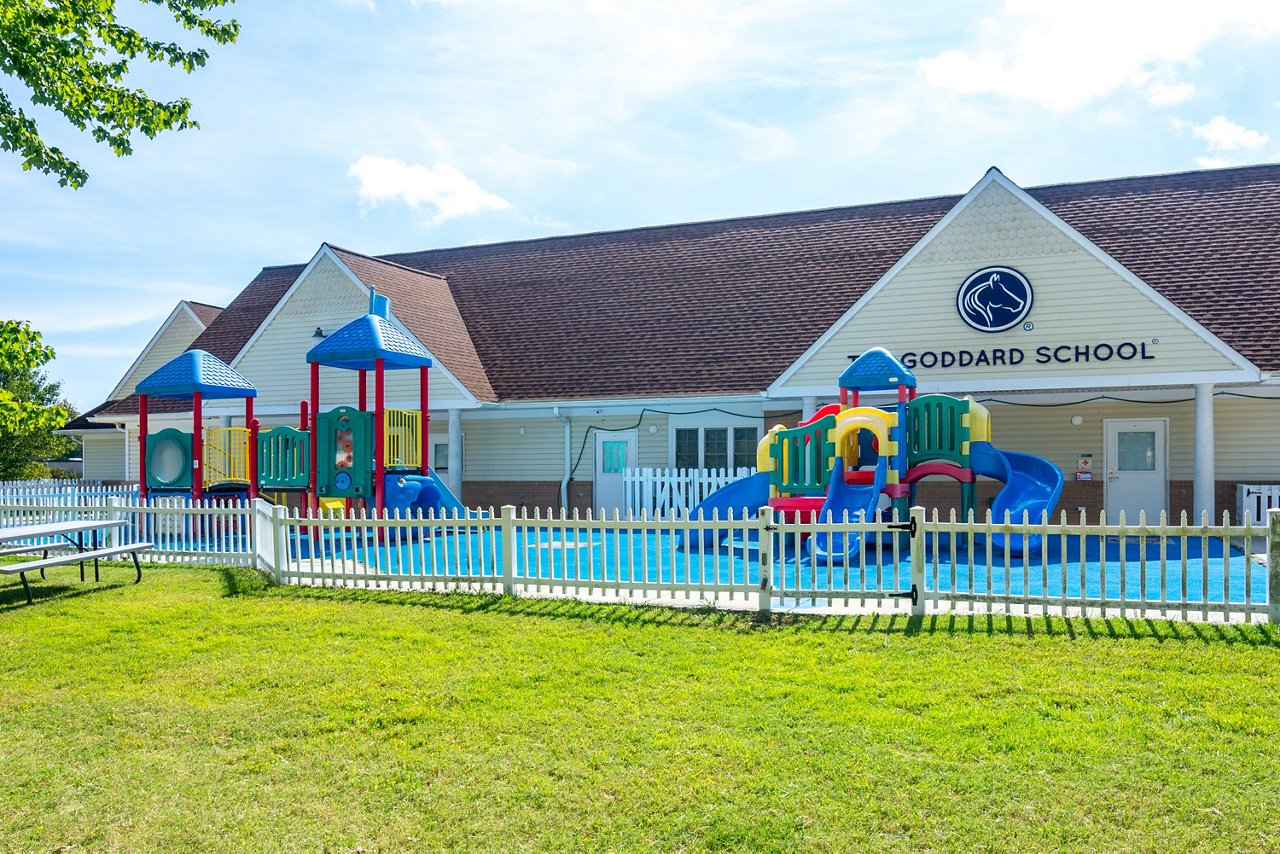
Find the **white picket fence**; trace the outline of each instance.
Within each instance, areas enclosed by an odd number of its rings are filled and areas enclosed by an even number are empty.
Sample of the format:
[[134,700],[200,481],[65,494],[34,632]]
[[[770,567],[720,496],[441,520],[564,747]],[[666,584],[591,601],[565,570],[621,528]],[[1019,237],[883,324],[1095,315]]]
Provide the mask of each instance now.
[[[61,519],[127,519],[131,525],[113,536],[147,539],[157,544],[147,560],[253,565],[285,584],[404,590],[485,592],[598,601],[770,611],[780,609],[819,613],[1094,615],[1214,621],[1280,622],[1280,509],[1262,525],[1247,517],[1234,525],[1225,512],[1220,523],[1158,520],[1052,519],[1030,522],[959,521],[914,508],[903,522],[783,522],[767,507],[751,518],[691,520],[673,514],[655,519],[644,514],[605,518],[500,509],[439,518],[349,517],[315,518],[265,501],[192,504],[174,497],[146,503],[117,498],[100,507],[0,505],[0,526]],[[828,557],[810,557],[809,541],[831,544]],[[852,561],[840,560],[850,537],[858,537]]]
[[686,515],[713,492],[731,482],[750,476],[755,470],[751,468],[726,469],[659,468],[632,468],[623,471],[625,498],[623,510],[634,515],[647,513],[651,516]]
[[1238,484],[1236,490],[1237,499],[1236,504],[1236,512],[1237,518],[1243,518],[1247,512],[1254,519],[1265,519],[1269,510],[1280,508],[1280,485],[1270,484]]
[[114,485],[96,481],[60,479],[35,480],[0,481],[0,505],[59,506],[104,506],[113,498],[127,499],[137,497],[137,485]]

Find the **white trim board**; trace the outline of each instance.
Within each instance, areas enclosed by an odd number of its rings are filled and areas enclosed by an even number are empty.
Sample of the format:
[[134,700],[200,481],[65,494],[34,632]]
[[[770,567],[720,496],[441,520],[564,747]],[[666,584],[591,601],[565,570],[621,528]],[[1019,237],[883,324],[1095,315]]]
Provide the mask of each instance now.
[[[1263,375],[1260,369],[1195,320],[1006,177],[993,165],[977,184],[883,275],[832,325],[768,386],[766,394],[771,397],[790,397],[831,394],[836,385],[835,376],[829,389],[815,391],[813,387],[784,389],[785,384],[838,333],[935,238],[990,185],[997,184],[1042,217],[1118,277],[1133,287],[1224,357],[1239,368],[1239,373],[1217,372],[1232,378],[1217,380],[1209,378],[1197,380],[1201,382],[1258,382]],[[1144,385],[1159,382],[1157,375],[1142,375],[1139,382]],[[930,390],[943,390],[955,386],[951,381],[932,385]],[[1132,382],[1132,377],[1113,378],[1104,383],[1110,385],[1127,381]],[[1049,382],[1062,386],[1064,380],[1056,379]],[[1008,388],[1037,387],[1044,386],[1017,386],[1011,383]],[[1079,379],[1074,377],[1064,382],[1074,383]]]

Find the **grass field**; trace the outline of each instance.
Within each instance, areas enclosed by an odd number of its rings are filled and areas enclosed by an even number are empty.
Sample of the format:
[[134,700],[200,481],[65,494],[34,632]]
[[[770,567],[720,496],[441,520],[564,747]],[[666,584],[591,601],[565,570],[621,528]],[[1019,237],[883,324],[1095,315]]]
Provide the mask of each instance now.
[[103,584],[57,583],[75,570],[53,570],[28,608],[15,578],[0,582],[0,849],[248,849],[579,848],[907,849],[930,848],[1274,849],[1280,846],[1280,633],[1269,627],[1226,627],[1108,620],[780,618],[765,626],[735,615],[530,600],[272,588],[248,570],[154,567],[136,587],[123,567],[106,570]]

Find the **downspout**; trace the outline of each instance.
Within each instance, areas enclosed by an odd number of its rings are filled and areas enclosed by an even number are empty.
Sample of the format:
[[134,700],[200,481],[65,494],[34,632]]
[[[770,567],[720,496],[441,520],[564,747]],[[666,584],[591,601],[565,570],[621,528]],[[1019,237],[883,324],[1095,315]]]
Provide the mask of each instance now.
[[559,406],[553,406],[553,415],[565,424],[564,435],[564,474],[560,488],[560,495],[563,512],[568,512],[568,488],[571,472],[572,442],[571,435],[571,426],[569,418],[561,413]]

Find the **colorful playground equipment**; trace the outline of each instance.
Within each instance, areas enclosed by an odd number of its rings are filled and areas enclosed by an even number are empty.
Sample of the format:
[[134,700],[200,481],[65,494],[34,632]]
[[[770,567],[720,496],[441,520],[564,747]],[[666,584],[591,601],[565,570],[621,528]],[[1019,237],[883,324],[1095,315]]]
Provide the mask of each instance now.
[[[258,391],[247,379],[213,355],[201,349],[183,352],[138,383],[135,390],[139,397],[139,467],[140,495],[144,500],[150,492],[171,493],[189,493],[193,499],[200,500],[208,491],[244,490],[251,498],[256,495],[255,480],[250,474],[254,467],[246,428],[203,428],[203,402],[212,399],[244,398],[246,425],[253,422],[253,403]],[[148,431],[149,398],[190,399],[192,406],[192,429],[189,433],[169,427],[151,436]]]
[[[768,504],[784,519],[803,521],[876,521],[883,495],[898,518],[905,519],[914,498],[916,484],[925,477],[940,476],[959,482],[962,518],[976,513],[976,481],[981,475],[1004,483],[991,506],[993,519],[1036,520],[1053,511],[1063,488],[1063,475],[1056,466],[1040,457],[1001,450],[991,444],[989,411],[972,399],[939,394],[916,396],[917,378],[888,351],[875,347],[855,358],[839,379],[840,402],[824,407],[794,428],[774,427],[762,438],[757,451],[757,473],[716,491],[694,509],[693,519],[743,517]],[[863,545],[859,534],[819,532],[805,542],[813,558],[837,563],[859,558]],[[876,391],[897,391],[897,404],[883,408],[860,406],[860,394]],[[1035,546],[1035,542],[992,535],[993,545],[1016,553]],[[719,532],[710,529],[703,533],[703,547],[712,545]]]
[[[262,431],[252,409],[257,390],[246,378],[209,353],[197,349],[179,355],[138,384],[140,423],[140,489],[143,499],[151,493],[189,494],[194,501],[214,493],[256,497],[262,492],[303,494],[306,508],[349,509],[356,500],[380,512],[386,510],[401,514],[463,510],[463,506],[428,464],[428,370],[432,363],[429,353],[390,322],[389,300],[371,293],[370,312],[335,331],[307,353],[311,379],[310,400],[300,402],[299,427],[283,425]],[[359,371],[357,406],[342,406],[320,413],[320,366]],[[148,434],[148,400],[151,396],[192,400],[193,424],[190,433],[171,428]],[[391,409],[384,405],[385,371],[416,368],[420,372],[418,410]],[[232,397],[245,397],[245,427],[203,428],[203,400]],[[374,408],[368,411],[368,373],[374,374]]]

